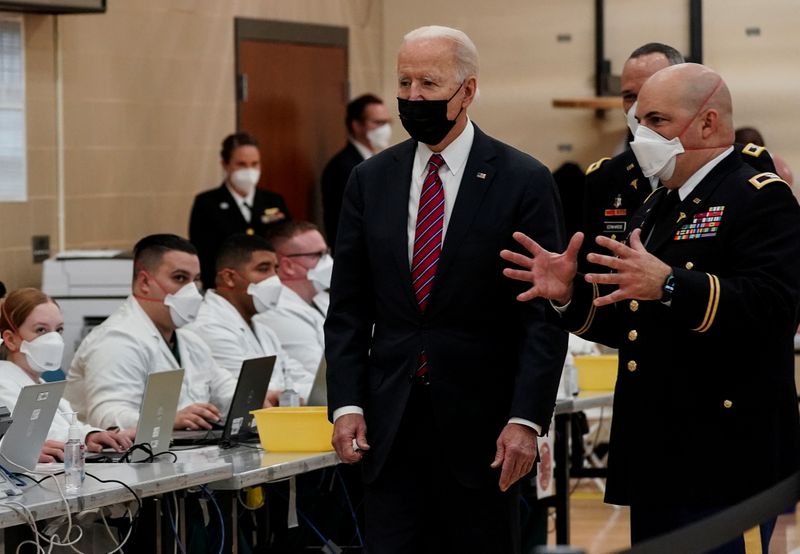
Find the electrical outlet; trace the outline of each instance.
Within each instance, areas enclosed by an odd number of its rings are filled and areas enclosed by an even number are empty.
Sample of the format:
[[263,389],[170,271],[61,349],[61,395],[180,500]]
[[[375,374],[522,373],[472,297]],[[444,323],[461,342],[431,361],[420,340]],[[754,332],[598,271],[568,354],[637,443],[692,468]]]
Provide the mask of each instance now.
[[37,235],[32,237],[32,245],[33,263],[41,263],[50,257],[50,237],[47,235]]

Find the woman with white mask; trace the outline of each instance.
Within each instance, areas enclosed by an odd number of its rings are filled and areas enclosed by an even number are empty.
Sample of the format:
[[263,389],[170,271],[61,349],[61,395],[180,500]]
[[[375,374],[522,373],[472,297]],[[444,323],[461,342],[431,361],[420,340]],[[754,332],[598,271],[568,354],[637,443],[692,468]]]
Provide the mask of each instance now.
[[264,184],[259,147],[257,139],[246,133],[236,133],[224,138],[220,153],[224,181],[220,186],[197,195],[191,212],[189,238],[199,251],[204,288],[214,288],[215,272],[214,267],[215,257],[223,241],[231,235],[241,233],[263,236],[271,225],[289,218],[289,212],[282,195],[258,187],[259,183]]
[[[57,304],[48,296],[35,288],[23,288],[10,293],[0,308],[0,332],[2,339],[0,350],[4,359],[0,362],[0,405],[6,405],[12,412],[22,387],[43,382],[40,373],[60,369],[64,345],[62,337],[63,327],[63,317]],[[71,421],[70,414],[74,412],[68,401],[61,399],[39,459],[41,463],[63,461],[63,451]],[[98,452],[105,448],[112,448],[122,452],[132,445],[131,436],[134,431],[109,432],[80,423],[84,442],[88,451]]]

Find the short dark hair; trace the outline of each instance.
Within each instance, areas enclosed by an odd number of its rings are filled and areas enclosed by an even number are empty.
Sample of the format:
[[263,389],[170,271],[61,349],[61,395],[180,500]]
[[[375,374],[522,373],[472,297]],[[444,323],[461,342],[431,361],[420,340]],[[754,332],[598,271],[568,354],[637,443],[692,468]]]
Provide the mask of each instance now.
[[752,127],[743,127],[735,130],[734,142],[745,144],[752,143],[759,146],[766,146],[762,135],[758,130]]
[[156,270],[160,264],[164,254],[171,251],[180,251],[197,256],[198,252],[194,245],[186,239],[173,234],[154,234],[145,237],[138,241],[134,247],[133,254],[134,254],[133,275],[134,281],[139,271],[143,269],[151,272]]
[[309,231],[320,231],[319,227],[315,224],[311,222],[302,220],[286,220],[270,226],[266,233],[265,239],[276,248],[275,252],[286,242],[297,235]]
[[383,101],[377,96],[367,93],[369,94],[364,94],[354,99],[347,104],[346,111],[346,118],[345,122],[348,130],[352,132],[352,122],[358,120],[363,120],[365,111],[367,106],[373,104],[383,104]]
[[215,269],[218,272],[225,268],[238,268],[248,263],[251,259],[254,252],[263,251],[274,252],[274,247],[263,238],[259,236],[240,233],[232,235],[223,241],[218,251],[215,262]]
[[253,136],[245,132],[242,132],[229,135],[223,140],[221,148],[220,155],[224,163],[229,163],[233,152],[236,148],[243,146],[253,146],[257,148],[259,145],[257,139]]
[[637,48],[630,54],[629,59],[637,58],[648,54],[659,53],[663,54],[667,59],[671,65],[675,65],[685,63],[685,60],[682,54],[676,49],[666,44],[656,42],[652,42],[643,45]]

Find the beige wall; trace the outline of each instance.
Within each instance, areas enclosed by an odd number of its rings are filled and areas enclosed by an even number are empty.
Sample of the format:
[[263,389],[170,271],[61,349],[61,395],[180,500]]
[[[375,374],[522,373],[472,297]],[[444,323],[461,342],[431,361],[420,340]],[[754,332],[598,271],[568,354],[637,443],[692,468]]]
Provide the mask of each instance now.
[[[109,0],[107,14],[60,16],[58,21],[62,45],[64,90],[65,243],[67,248],[130,248],[139,237],[159,231],[186,235],[192,198],[197,192],[217,185],[221,179],[218,156],[220,139],[235,129],[234,48],[234,18],[239,17],[341,26],[348,28],[352,94],[381,88],[382,3],[368,0]],[[58,244],[56,164],[54,41],[53,16],[29,15],[25,17],[27,89],[29,202],[1,205],[0,277],[10,288],[41,283],[41,265],[31,264],[31,235],[49,234],[54,252]]]
[[[553,169],[568,159],[585,165],[613,150],[626,131],[621,114],[611,110],[602,120],[586,109],[552,109],[552,98],[593,95],[594,4],[587,0],[505,0],[493,3],[482,0],[162,0],[109,0],[106,15],[60,16],[64,74],[66,241],[67,248],[128,247],[143,234],[162,231],[185,234],[192,195],[219,182],[218,143],[235,125],[233,20],[240,17],[346,26],[350,32],[350,70],[353,96],[369,90],[382,93],[395,114],[395,53],[405,31],[431,22],[459,27],[471,35],[481,53],[480,98],[470,114],[485,131],[536,156]],[[705,61],[723,73],[732,88],[737,123],[761,127],[770,146],[800,172],[800,142],[795,131],[800,109],[796,97],[800,76],[792,57],[800,40],[791,25],[795,18],[795,0],[772,0],[770,10],[753,10],[745,0],[705,0]],[[40,267],[30,263],[30,236],[49,233],[54,248],[57,241],[53,17],[25,16],[30,202],[1,205],[0,276],[11,287],[40,284]],[[688,3],[684,0],[664,0],[654,3],[631,0],[606,0],[606,52],[616,75],[632,48],[654,39],[688,50]],[[760,26],[761,37],[746,37],[744,28]],[[403,128],[395,121],[395,139],[405,138]],[[558,34],[571,34],[569,43],[555,40]]]

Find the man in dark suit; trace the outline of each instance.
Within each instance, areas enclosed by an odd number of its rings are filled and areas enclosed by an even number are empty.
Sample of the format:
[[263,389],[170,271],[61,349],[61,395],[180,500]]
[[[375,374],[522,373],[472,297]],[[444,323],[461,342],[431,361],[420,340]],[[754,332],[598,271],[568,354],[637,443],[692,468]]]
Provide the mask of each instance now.
[[263,236],[270,225],[289,218],[289,212],[282,195],[256,187],[260,178],[260,156],[257,139],[246,133],[231,134],[223,140],[221,152],[221,164],[226,173],[225,181],[219,187],[198,194],[195,198],[191,213],[189,227],[189,239],[198,250],[201,266],[201,277],[205,288],[213,288],[215,281],[215,259],[220,246],[230,235],[242,233]]
[[[657,178],[645,178],[632,151],[627,149],[613,158],[604,157],[587,167],[584,193],[582,222],[579,228],[585,235],[582,252],[579,258],[580,271],[601,271],[602,267],[588,263],[585,256],[590,252],[605,253],[594,240],[599,234],[615,240],[622,240],[630,231],[629,226],[632,216],[659,184]],[[638,124],[635,117],[635,107],[639,91],[646,80],[660,69],[685,62],[683,56],[671,46],[660,43],[647,43],[634,50],[624,65],[621,76],[621,92],[624,111],[630,132],[629,137],[631,141]],[[740,151],[745,161],[761,172],[774,172],[775,168],[769,153],[763,148],[753,144],[739,145],[735,148]]]
[[391,138],[391,129],[389,112],[380,98],[371,94],[364,94],[348,103],[346,110],[346,125],[348,133],[348,141],[345,147],[329,161],[323,171],[321,180],[324,226],[328,244],[335,248],[336,234],[345,186],[353,168],[361,162],[386,148]]
[[[619,348],[619,364],[610,441],[606,502],[631,505],[631,535],[634,543],[665,533],[735,504],[791,475],[800,465],[800,428],[794,379],[793,341],[800,302],[800,208],[788,185],[772,172],[759,172],[743,162],[741,153],[734,148],[730,93],[719,75],[700,64],[681,64],[658,71],[641,88],[637,112],[641,125],[631,146],[645,174],[657,175],[664,186],[653,193],[633,218],[627,245],[602,236],[597,241],[611,255],[589,254],[590,261],[606,268],[604,273],[575,274],[582,235],[576,233],[563,255],[549,253],[524,236],[514,235],[533,255],[533,259],[505,251],[503,257],[527,269],[505,271],[508,275],[534,284],[520,299],[549,298],[559,307],[565,328],[588,339]],[[745,552],[742,538],[713,552]],[[763,552],[767,551],[772,521],[762,526]],[[749,437],[755,440],[752,450],[745,444]]]
[[477,51],[465,33],[444,27],[423,27],[406,35],[398,57],[398,102],[401,121],[412,138],[355,167],[345,193],[325,332],[330,417],[334,422],[333,443],[343,462],[362,462],[366,493],[366,536],[368,552],[519,552],[519,494],[515,482],[532,470],[536,455],[536,436],[547,431],[566,349],[566,334],[545,320],[545,303],[516,303],[517,289],[503,278],[499,250],[512,244],[511,231],[521,226],[549,245],[562,244],[559,200],[551,175],[540,162],[484,134],[469,120],[466,113],[477,92]]

